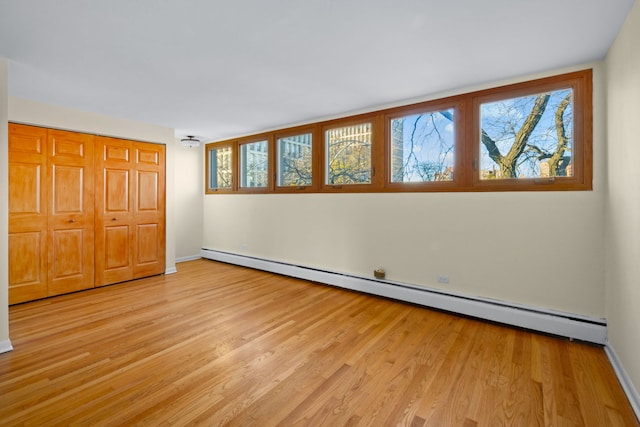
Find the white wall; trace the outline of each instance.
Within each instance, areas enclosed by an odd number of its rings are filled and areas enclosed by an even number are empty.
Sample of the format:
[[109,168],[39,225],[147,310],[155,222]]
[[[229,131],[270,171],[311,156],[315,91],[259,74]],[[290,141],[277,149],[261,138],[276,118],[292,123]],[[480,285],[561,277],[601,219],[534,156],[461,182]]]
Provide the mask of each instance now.
[[10,349],[9,344],[8,294],[8,61],[0,57],[0,352]]
[[[594,65],[594,191],[576,192],[426,193],[394,194],[219,195],[205,195],[204,208],[205,219],[203,247],[339,272],[371,277],[374,267],[386,268],[388,280],[420,285],[595,317],[604,317],[604,230],[605,97],[603,65],[599,63]],[[504,82],[495,82],[495,86],[585,68],[576,67]],[[449,276],[451,282],[447,285],[436,283],[439,275]],[[460,93],[483,88],[464,88]]]
[[203,163],[204,147],[192,148],[185,147],[180,144],[179,139],[175,140],[175,169],[176,173],[175,180],[176,191],[175,196],[175,205],[176,219],[175,223],[176,237],[176,261],[199,257],[202,243],[203,209],[204,177]]
[[636,2],[606,58],[608,106],[608,186],[606,224],[607,238],[606,313],[608,320],[608,332],[610,345],[614,348],[636,390],[640,390],[640,49],[640,3]]
[[167,272],[175,271],[175,202],[175,182],[174,159],[175,155],[174,130],[170,128],[113,117],[62,107],[44,104],[24,99],[9,97],[9,121],[15,122],[89,133],[166,144],[166,268]]

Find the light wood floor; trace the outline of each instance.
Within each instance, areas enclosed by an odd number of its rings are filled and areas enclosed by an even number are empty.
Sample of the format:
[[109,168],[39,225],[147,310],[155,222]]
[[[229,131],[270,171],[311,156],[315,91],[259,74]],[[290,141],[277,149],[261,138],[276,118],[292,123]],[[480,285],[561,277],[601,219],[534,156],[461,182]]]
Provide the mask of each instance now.
[[147,279],[10,307],[10,329],[14,351],[0,355],[0,425],[183,425],[188,424],[254,426],[284,425],[465,426],[537,425],[630,426],[639,425],[601,348],[463,318],[410,305],[271,274],[203,260],[178,264],[178,274]]

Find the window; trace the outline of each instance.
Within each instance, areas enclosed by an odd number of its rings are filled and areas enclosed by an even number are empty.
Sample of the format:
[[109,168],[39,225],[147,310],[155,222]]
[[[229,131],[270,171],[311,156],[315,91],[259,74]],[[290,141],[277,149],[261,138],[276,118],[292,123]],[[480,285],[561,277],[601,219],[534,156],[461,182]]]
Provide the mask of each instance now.
[[452,181],[454,177],[455,133],[454,108],[444,110],[415,113],[390,119],[390,182],[395,183],[409,183],[443,181]]
[[345,184],[368,184],[372,182],[372,123],[363,123],[355,125],[329,129],[325,131],[325,168],[326,184],[338,185]]
[[213,190],[222,189],[232,189],[232,149],[229,145],[225,147],[208,149],[208,157],[209,177],[208,188]]
[[240,186],[244,188],[267,187],[268,181],[268,139],[256,142],[240,144]]
[[592,186],[592,70],[575,72],[358,115],[255,135],[238,140],[207,144],[207,193],[234,192],[254,193],[333,192],[526,191],[590,190]]
[[277,151],[277,186],[282,187],[302,186],[303,187],[312,185],[313,161],[313,137],[312,133],[305,133],[282,137],[276,139]]
[[480,179],[517,179],[563,177],[573,177],[573,89],[567,88],[513,98],[504,99],[480,104]]
[[474,128],[472,133],[474,165],[473,187],[486,190],[588,190],[592,188],[592,94],[591,71],[587,70],[489,90],[473,94]]

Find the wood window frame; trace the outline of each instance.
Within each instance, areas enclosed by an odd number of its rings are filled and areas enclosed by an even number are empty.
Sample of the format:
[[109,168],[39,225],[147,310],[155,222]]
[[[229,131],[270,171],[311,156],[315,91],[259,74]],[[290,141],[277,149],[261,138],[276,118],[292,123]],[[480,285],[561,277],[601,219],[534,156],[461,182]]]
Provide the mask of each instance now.
[[[380,112],[375,112],[333,120],[322,123],[320,128],[321,136],[320,156],[319,157],[321,173],[320,191],[329,193],[340,192],[348,193],[361,192],[379,192],[384,191],[384,131],[383,114]],[[332,184],[327,182],[327,171],[326,162],[327,150],[326,131],[333,129],[358,125],[371,122],[371,182],[360,184]]]
[[[206,150],[228,146],[232,147],[232,189],[209,189],[209,156],[206,155],[206,194],[320,193],[414,192],[584,191],[593,189],[593,94],[592,69],[579,71],[533,80],[407,105],[267,132],[236,139],[206,144]],[[573,133],[572,148],[574,171],[571,177],[481,180],[479,172],[480,156],[480,106],[485,103],[567,88],[573,89]],[[395,118],[418,113],[441,110],[454,107],[455,147],[454,180],[450,181],[437,181],[410,183],[391,181],[391,146],[390,123]],[[360,124],[366,122],[372,123],[372,181],[367,184],[327,184],[326,161],[326,130]],[[278,186],[276,172],[277,138],[310,132],[313,136],[312,161],[312,186]],[[240,151],[241,145],[268,140],[267,187],[240,187]]]
[[[208,194],[233,193],[237,191],[238,179],[237,167],[236,166],[238,162],[237,155],[238,157],[238,152],[235,141],[224,141],[205,145],[205,193]],[[216,188],[211,188],[210,185],[210,152],[213,150],[222,149],[230,147],[231,151],[231,185],[230,187]]]
[[[592,70],[586,70],[494,88],[474,93],[472,99],[471,136],[473,144],[469,144],[473,150],[473,177],[472,184],[475,191],[499,191],[592,190],[592,149]],[[551,91],[570,88],[573,90],[573,133],[572,148],[574,169],[572,177],[536,178],[481,180],[479,175],[480,153],[480,106],[484,103],[504,100]]]
[[[384,134],[385,140],[384,147],[385,151],[384,156],[385,190],[393,192],[419,192],[440,191],[444,192],[455,191],[468,187],[468,179],[466,170],[469,164],[468,153],[465,149],[465,121],[466,101],[458,97],[452,97],[391,109],[384,115]],[[454,179],[449,181],[401,182],[392,182],[392,174],[391,159],[392,155],[391,124],[392,120],[411,115],[440,111],[454,109]]]
[[[273,133],[263,133],[265,134],[253,135],[239,139],[236,143],[236,162],[235,164],[237,173],[236,178],[237,186],[236,191],[240,193],[266,193],[274,191],[274,182],[273,178],[274,170],[274,158],[275,154],[274,149],[274,142]],[[255,143],[264,142],[262,141],[267,141],[267,166],[266,177],[267,181],[266,186],[260,187],[242,187],[242,163],[241,154],[243,146]]]
[[[311,193],[318,192],[320,181],[321,172],[320,155],[322,140],[319,125],[304,125],[285,129],[274,132],[273,139],[273,174],[272,176],[275,193]],[[312,138],[311,158],[311,166],[312,180],[311,185],[297,186],[278,186],[278,149],[277,145],[279,139],[303,134],[311,134]]]

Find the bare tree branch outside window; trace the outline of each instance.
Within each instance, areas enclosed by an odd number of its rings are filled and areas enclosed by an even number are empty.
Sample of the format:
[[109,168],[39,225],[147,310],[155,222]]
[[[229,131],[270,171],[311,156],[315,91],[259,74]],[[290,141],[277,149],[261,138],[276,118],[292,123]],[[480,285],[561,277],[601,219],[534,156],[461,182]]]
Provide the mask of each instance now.
[[572,89],[562,89],[551,92],[481,104],[480,108],[481,118],[481,154],[480,169],[481,179],[509,179],[566,176],[572,176],[573,118]]

